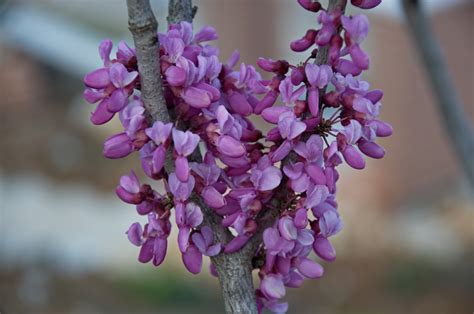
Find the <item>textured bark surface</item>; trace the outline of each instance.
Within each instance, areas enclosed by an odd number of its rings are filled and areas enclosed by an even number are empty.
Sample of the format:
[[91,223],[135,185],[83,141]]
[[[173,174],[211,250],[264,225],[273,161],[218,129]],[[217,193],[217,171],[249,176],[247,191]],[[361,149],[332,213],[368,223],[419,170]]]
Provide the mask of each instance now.
[[186,21],[191,23],[197,11],[197,7],[192,7],[192,0],[169,0],[168,11],[168,16],[167,18],[168,24],[178,23],[182,21]]
[[219,276],[219,280],[224,301],[226,313],[256,314],[257,312],[255,294],[252,279],[252,273],[251,256],[244,254],[244,249],[238,252],[230,254],[220,254],[212,258],[212,261],[216,267]]
[[162,92],[163,86],[160,73],[159,54],[159,41],[156,33],[158,25],[148,0],[127,0],[129,23],[129,28],[132,34],[136,51],[138,66],[140,77],[142,97],[146,110],[152,121],[160,120],[165,123],[170,122],[170,117],[168,113],[165,99]]
[[474,188],[474,163],[473,159],[474,149],[474,133],[467,115],[448,71],[440,48],[436,41],[427,17],[423,11],[418,0],[404,0],[402,1],[409,28],[419,55],[427,73],[436,99],[441,122],[445,130],[464,171],[470,183],[472,188]]

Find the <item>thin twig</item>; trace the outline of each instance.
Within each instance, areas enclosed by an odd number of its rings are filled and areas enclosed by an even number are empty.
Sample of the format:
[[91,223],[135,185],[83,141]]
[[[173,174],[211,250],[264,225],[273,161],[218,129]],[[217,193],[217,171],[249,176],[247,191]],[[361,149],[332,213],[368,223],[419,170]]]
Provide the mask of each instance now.
[[449,73],[443,57],[441,49],[437,43],[434,35],[429,24],[428,18],[421,8],[420,1],[416,0],[402,0],[403,6],[410,31],[417,49],[418,53],[428,75],[436,101],[442,125],[447,135],[460,162],[465,174],[471,185],[474,189],[474,133],[468,117]]

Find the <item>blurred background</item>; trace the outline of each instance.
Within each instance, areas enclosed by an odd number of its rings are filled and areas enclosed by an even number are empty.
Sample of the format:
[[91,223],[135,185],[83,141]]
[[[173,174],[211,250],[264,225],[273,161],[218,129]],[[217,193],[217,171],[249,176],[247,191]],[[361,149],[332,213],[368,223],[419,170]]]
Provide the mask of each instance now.
[[[122,203],[115,197],[114,188],[120,176],[130,169],[140,170],[136,158],[111,161],[101,156],[103,139],[118,129],[118,124],[94,127],[89,123],[89,114],[93,107],[82,100],[82,76],[101,65],[96,48],[102,38],[132,41],[127,29],[127,14],[124,0],[0,0],[0,268],[0,313],[223,313],[223,306],[216,281],[205,267],[198,277],[187,273],[182,265],[176,246],[172,246],[161,268],[137,263],[138,249],[129,244],[124,233],[132,222],[143,220],[132,207]],[[326,273],[322,279],[305,282],[301,289],[286,289],[291,313],[472,313],[474,309],[473,249],[474,245],[473,192],[466,183],[443,129],[443,119],[437,115],[434,98],[411,41],[398,0],[386,0],[369,14],[372,28],[365,46],[373,59],[366,79],[376,88],[384,89],[382,117],[394,126],[394,135],[381,141],[388,152],[383,160],[369,160],[363,172],[343,166],[338,196],[345,227],[334,239],[339,258],[325,267]],[[287,45],[315,23],[314,16],[300,8],[293,0],[194,0],[199,9],[195,21],[195,26],[212,25],[219,31],[221,56],[224,61],[234,49],[239,49],[244,62],[252,65],[259,56],[298,61]],[[474,117],[474,64],[473,60],[474,4],[470,1],[425,0],[425,4],[455,84],[472,122]],[[165,28],[166,0],[154,0],[153,4],[162,32]]]

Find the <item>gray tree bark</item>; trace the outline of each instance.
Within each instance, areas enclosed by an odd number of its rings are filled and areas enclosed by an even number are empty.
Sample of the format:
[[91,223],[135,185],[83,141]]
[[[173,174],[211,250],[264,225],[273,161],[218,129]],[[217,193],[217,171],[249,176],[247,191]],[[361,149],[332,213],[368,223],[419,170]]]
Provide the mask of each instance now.
[[437,43],[428,21],[428,19],[420,6],[420,1],[416,0],[402,0],[402,2],[410,32],[420,58],[424,66],[431,84],[432,90],[435,96],[441,123],[459,160],[464,173],[470,183],[474,189],[474,134],[468,117],[445,64],[441,49]]

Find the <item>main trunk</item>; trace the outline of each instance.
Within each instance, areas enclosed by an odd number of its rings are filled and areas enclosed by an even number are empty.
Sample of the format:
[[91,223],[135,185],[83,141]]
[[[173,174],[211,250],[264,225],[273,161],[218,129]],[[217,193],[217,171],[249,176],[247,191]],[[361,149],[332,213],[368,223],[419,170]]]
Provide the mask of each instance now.
[[213,258],[212,260],[218,272],[222,295],[224,300],[225,308],[227,314],[256,314],[257,312],[255,293],[252,278],[252,269],[250,260],[239,252],[231,254],[221,254]]

